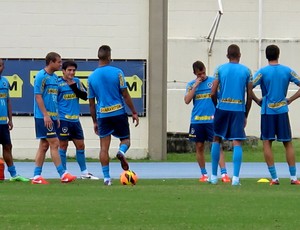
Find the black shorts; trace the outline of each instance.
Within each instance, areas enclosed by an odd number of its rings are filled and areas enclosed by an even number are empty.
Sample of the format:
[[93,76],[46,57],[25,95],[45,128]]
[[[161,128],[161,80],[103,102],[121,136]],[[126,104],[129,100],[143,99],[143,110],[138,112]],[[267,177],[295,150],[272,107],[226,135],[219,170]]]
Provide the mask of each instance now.
[[128,118],[127,114],[122,114],[122,115],[100,118],[97,119],[98,125],[98,135],[102,138],[111,135],[115,136],[117,138],[123,139],[131,137],[130,136],[130,132],[129,127]]
[[0,124],[0,144],[4,145],[11,144],[10,132],[8,124]]

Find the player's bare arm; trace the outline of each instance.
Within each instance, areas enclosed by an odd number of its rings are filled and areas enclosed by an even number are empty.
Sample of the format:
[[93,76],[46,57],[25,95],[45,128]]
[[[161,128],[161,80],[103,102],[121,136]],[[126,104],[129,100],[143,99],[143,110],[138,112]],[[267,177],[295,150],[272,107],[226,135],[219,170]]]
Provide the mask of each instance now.
[[7,101],[8,116],[8,124],[9,130],[12,130],[13,129],[12,114],[12,108],[10,98],[8,98]]
[[98,126],[96,116],[95,102],[95,98],[91,98],[89,99],[89,103],[90,113],[92,118],[94,129],[95,134],[99,135],[98,134]]
[[196,90],[198,86],[202,81],[202,79],[200,78],[196,78],[196,80],[192,87],[185,96],[184,99],[185,103],[188,104],[191,102],[194,96]]
[[129,108],[131,110],[132,114],[133,123],[135,123],[135,127],[139,125],[139,118],[136,111],[131,98],[130,94],[128,92],[127,88],[123,89],[122,90],[122,95],[124,99],[125,102]]
[[44,117],[44,123],[45,127],[48,127],[46,128],[51,129],[53,125],[53,122],[48,114],[41,94],[37,94],[35,95],[36,101]]
[[217,103],[217,96],[219,84],[219,79],[218,81],[217,79],[213,81],[213,85],[211,91],[211,97],[213,102],[216,107]]
[[[289,98],[287,98],[287,103],[290,104],[295,100],[300,97],[300,88],[298,91]],[[298,86],[300,86],[299,84]]]

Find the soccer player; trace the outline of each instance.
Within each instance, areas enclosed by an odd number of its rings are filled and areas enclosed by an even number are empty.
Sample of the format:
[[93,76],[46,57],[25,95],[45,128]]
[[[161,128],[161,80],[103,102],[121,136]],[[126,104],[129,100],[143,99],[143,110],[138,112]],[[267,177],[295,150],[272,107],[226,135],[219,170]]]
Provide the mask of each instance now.
[[94,176],[88,172],[86,165],[85,152],[84,136],[82,127],[79,118],[80,111],[79,98],[87,101],[87,93],[85,88],[78,78],[74,77],[77,69],[77,65],[73,60],[70,60],[63,62],[62,67],[63,76],[60,78],[58,78],[58,110],[60,122],[60,126],[57,131],[59,142],[59,154],[61,158],[62,164],[66,171],[66,154],[69,140],[72,140],[76,148],[76,159],[80,168],[81,172],[81,179],[87,179],[98,180],[99,178]]
[[262,93],[262,99],[258,99],[253,93],[253,99],[261,108],[261,139],[263,142],[264,157],[272,179],[269,185],[279,185],[279,180],[277,176],[272,149],[272,142],[275,140],[282,142],[286,152],[286,158],[289,168],[291,184],[294,185],[300,185],[300,181],[297,180],[294,148],[292,144],[292,136],[288,113],[288,105],[293,101],[300,96],[300,89],[290,98],[286,98],[288,88],[291,81],[300,87],[300,78],[295,71],[286,66],[279,64],[279,58],[280,50],[278,46],[274,45],[268,45],[265,52],[268,61],[268,65],[260,69],[254,74],[253,87],[260,85]]
[[8,172],[9,172],[11,176],[10,181],[16,181],[27,182],[30,180],[17,174],[15,166],[13,162],[12,151],[12,145],[11,141],[10,132],[13,128],[12,115],[12,108],[9,93],[9,83],[7,79],[3,76],[2,77],[2,73],[4,69],[4,63],[2,59],[0,57],[0,143],[2,147],[3,158],[8,168]]
[[58,152],[59,142],[57,137],[56,130],[59,126],[57,102],[58,86],[58,78],[55,72],[60,69],[62,61],[60,55],[54,52],[47,53],[45,60],[46,62],[46,67],[38,72],[35,77],[34,86],[34,112],[36,136],[40,140],[38,149],[36,154],[35,163],[34,176],[32,180],[32,184],[48,184],[48,181],[44,179],[41,175],[46,153],[50,146],[50,152],[52,160],[61,178],[61,183],[66,183],[74,181],[77,178],[66,171],[61,163],[61,160]]
[[[116,157],[120,160],[123,170],[128,170],[129,166],[127,161],[125,155],[130,146],[130,133],[128,119],[125,109],[124,100],[132,113],[133,124],[134,122],[137,127],[139,123],[139,119],[131,98],[128,91],[124,75],[121,69],[114,67],[110,65],[111,57],[111,47],[104,45],[98,49],[99,66],[88,78],[88,95],[90,107],[90,110],[94,126],[94,131],[100,138],[100,152],[99,156],[104,177],[104,185],[111,185],[111,181],[109,169],[109,153],[108,153],[112,135],[120,139],[119,149]],[[95,98],[97,101],[97,106],[95,106]]]
[[[215,106],[212,101],[211,96],[211,89],[214,78],[206,75],[206,67],[201,61],[197,61],[192,64],[193,72],[197,78],[189,82],[186,87],[186,93],[184,99],[185,103],[188,104],[193,100],[193,108],[191,113],[191,117],[189,133],[189,137],[190,141],[195,142],[196,152],[196,158],[201,171],[202,176],[199,180],[200,182],[204,182],[208,181],[208,177],[207,172],[205,166],[205,157],[204,153],[205,141],[212,142],[214,134],[213,127],[213,123],[215,110]],[[227,172],[225,165],[224,154],[221,147],[220,160],[219,164],[221,169],[222,181],[227,183],[231,182],[230,178],[228,177]]]
[[[240,185],[239,174],[242,161],[242,140],[246,139],[244,128],[251,105],[252,99],[251,97],[252,93],[252,75],[250,69],[239,63],[241,55],[240,49],[237,45],[233,44],[227,48],[227,56],[229,62],[219,66],[215,72],[215,79],[213,83],[211,94],[213,101],[216,106],[216,110],[214,120],[214,138],[211,150],[212,166],[212,175],[209,183],[216,184],[218,183],[217,172],[218,164],[220,156],[220,144],[222,140],[233,140],[233,169],[232,186]],[[246,102],[245,99],[245,93],[246,95]]]

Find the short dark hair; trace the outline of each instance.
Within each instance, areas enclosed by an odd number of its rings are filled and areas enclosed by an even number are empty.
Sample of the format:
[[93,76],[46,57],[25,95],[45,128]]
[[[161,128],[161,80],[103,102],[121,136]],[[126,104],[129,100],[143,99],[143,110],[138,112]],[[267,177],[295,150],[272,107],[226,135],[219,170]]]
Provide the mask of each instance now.
[[203,62],[199,61],[195,61],[192,66],[194,74],[196,71],[197,70],[201,71],[205,69],[205,66]]
[[103,46],[99,47],[98,52],[98,58],[101,60],[109,60],[109,59],[111,55],[111,48],[107,45],[101,45]]
[[46,66],[50,64],[51,61],[54,62],[58,59],[56,58],[61,58],[61,57],[58,53],[54,52],[51,52],[47,54],[45,58],[46,64]]
[[228,59],[236,59],[240,57],[240,55],[241,55],[239,46],[235,44],[231,44],[228,48],[227,51],[227,55]]
[[70,67],[75,67],[75,69],[77,69],[77,65],[75,61],[71,60],[68,60],[64,61],[62,65],[62,69],[65,70],[69,67],[72,66]]
[[269,61],[278,60],[280,52],[280,50],[278,46],[274,45],[270,45],[266,47],[266,52],[265,50],[266,57],[268,60]]

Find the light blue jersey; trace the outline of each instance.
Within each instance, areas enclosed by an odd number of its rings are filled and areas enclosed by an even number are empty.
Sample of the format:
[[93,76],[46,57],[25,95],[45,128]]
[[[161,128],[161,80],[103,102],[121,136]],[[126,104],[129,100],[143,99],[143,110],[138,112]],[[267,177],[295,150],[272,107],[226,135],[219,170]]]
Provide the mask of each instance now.
[[[191,115],[191,124],[202,123],[213,123],[214,115],[215,111],[215,107],[212,101],[211,96],[211,90],[214,79],[213,77],[207,77],[207,79],[199,84],[195,92],[193,99],[193,107]],[[187,83],[186,90],[186,94],[190,91],[195,83],[195,79]]]
[[215,77],[219,82],[218,100],[217,107],[218,109],[230,111],[240,111],[245,112],[245,94],[247,85],[252,82],[252,75],[250,69],[242,64],[229,62],[218,67],[215,72]]
[[42,95],[45,107],[47,111],[49,116],[54,120],[56,120],[58,115],[57,103],[58,85],[58,78],[56,74],[49,74],[43,69],[37,73],[37,74],[35,78],[34,85],[34,117],[37,118],[44,118],[44,117],[36,101],[35,95],[39,94]]
[[1,76],[0,77],[0,124],[7,124],[8,118],[8,108],[9,90],[9,83],[7,79],[5,77]]
[[115,116],[120,115],[125,113],[124,101],[121,93],[121,89],[125,89],[127,87],[123,72],[118,68],[112,66],[106,65],[107,66],[98,67],[88,78],[88,98],[96,98],[97,103],[96,108],[97,114],[97,118],[101,118]]
[[279,64],[275,65],[269,65],[260,69],[255,73],[253,83],[253,87],[260,85],[262,93],[262,99],[261,114],[279,114],[288,112],[288,106],[286,98],[288,88],[290,81],[298,85],[300,84],[300,79],[296,72],[286,66]]
[[[79,121],[80,107],[79,103],[79,99],[71,88],[63,78],[58,78],[58,108],[59,116],[60,120],[64,120],[68,121],[75,122]],[[85,91],[85,89],[82,84],[78,78],[74,77],[73,80],[75,81],[77,88],[81,90],[81,91]]]

